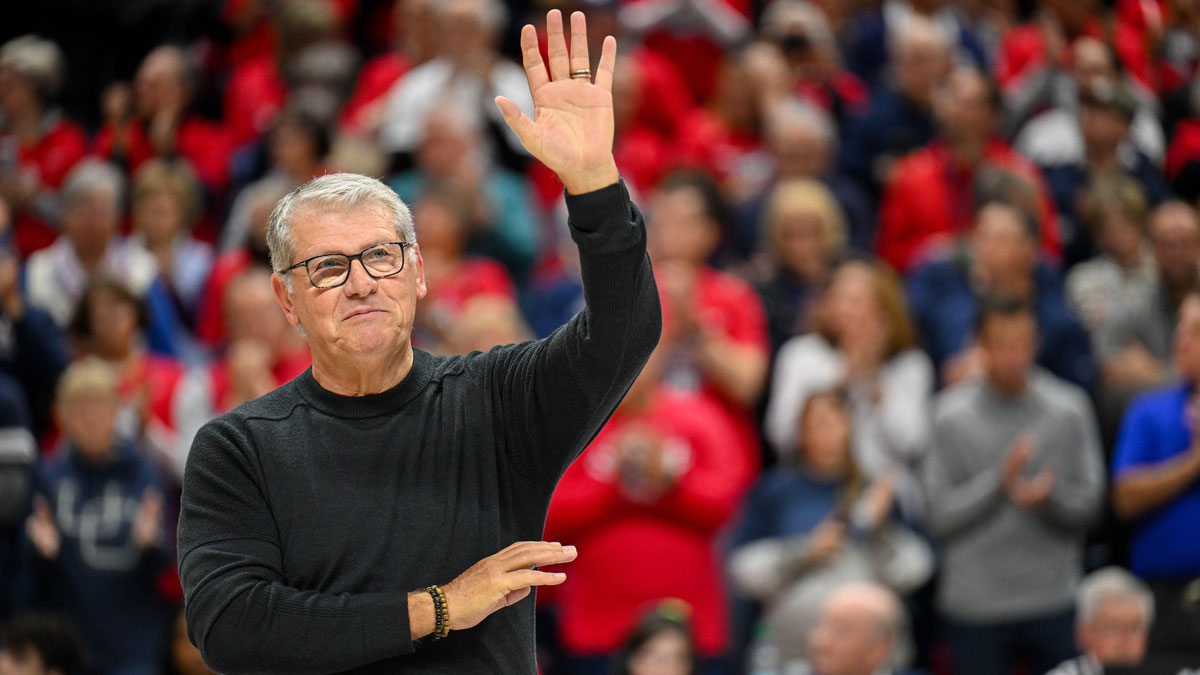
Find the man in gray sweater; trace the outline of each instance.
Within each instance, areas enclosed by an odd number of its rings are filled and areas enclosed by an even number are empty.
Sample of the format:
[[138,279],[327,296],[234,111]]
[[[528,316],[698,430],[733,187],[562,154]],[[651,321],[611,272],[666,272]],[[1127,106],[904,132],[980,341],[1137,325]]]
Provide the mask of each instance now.
[[945,620],[954,672],[976,675],[1007,675],[1017,654],[1025,653],[1031,672],[1042,673],[1073,656],[1073,596],[1081,574],[1083,536],[1099,512],[1104,490],[1102,459],[1093,412],[1085,392],[1034,366],[1037,345],[1036,320],[1030,307],[1017,302],[997,300],[981,303],[977,320],[977,338],[986,360],[985,375],[944,391],[934,405],[934,445],[921,471],[928,502],[928,530],[940,549],[942,570],[936,603]]

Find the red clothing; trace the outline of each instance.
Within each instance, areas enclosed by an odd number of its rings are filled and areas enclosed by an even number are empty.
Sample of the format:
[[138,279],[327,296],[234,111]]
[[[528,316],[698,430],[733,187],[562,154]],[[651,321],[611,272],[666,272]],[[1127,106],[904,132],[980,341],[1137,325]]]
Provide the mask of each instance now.
[[[41,190],[55,192],[70,171],[87,153],[87,135],[81,127],[64,119],[59,119],[50,125],[45,134],[31,144],[20,144],[17,148],[16,160],[18,172],[33,172],[37,177]],[[28,209],[15,213],[14,231],[15,243],[23,258],[27,258],[33,251],[50,246],[59,234],[55,224],[44,221]],[[5,136],[0,139],[0,143],[19,143],[15,137]]]
[[1193,162],[1200,161],[1200,119],[1187,119],[1178,123],[1166,154],[1164,170],[1166,177],[1170,180],[1174,180],[1186,165]]
[[762,141],[756,134],[731,128],[713,112],[705,108],[696,108],[682,120],[679,131],[679,145],[680,161],[684,164],[700,168],[710,173],[723,185],[733,177],[747,173],[756,173],[756,155],[765,151]]
[[274,57],[263,56],[240,65],[232,72],[224,94],[224,117],[236,145],[252,143],[268,131],[287,98],[287,86],[279,74]]
[[225,340],[226,332],[223,307],[225,290],[229,283],[254,263],[249,252],[242,247],[222,254],[215,260],[209,279],[201,296],[200,305],[197,312],[196,335],[201,341],[209,345],[217,345]]
[[[751,451],[739,443],[732,423],[719,407],[702,396],[673,391],[664,387],[657,392],[649,410],[639,414],[619,409],[586,450],[566,471],[551,502],[546,529],[546,540],[576,544],[584,554],[564,569],[568,580],[556,592],[563,646],[575,654],[612,653],[619,648],[647,605],[659,599],[680,598],[693,606],[692,622],[698,650],[707,657],[721,653],[728,646],[727,609],[720,563],[713,536],[733,512],[753,478],[754,462]],[[615,463],[619,445],[630,431],[647,431],[661,439],[667,463],[681,471],[674,486],[664,495],[648,503],[630,500],[619,487]]]
[[[1033,23],[1014,28],[1005,35],[1000,44],[995,73],[998,82],[1005,92],[1020,87],[1026,77],[1051,61],[1041,29]],[[1140,36],[1129,24],[1118,21],[1110,33],[1100,19],[1092,19],[1079,35],[1068,37],[1068,50],[1071,42],[1080,37],[1091,37],[1101,40],[1112,47],[1126,70],[1137,80],[1152,91],[1156,90],[1148,53]],[[1068,59],[1070,51],[1059,58]]]
[[[901,159],[897,164],[881,201],[878,238],[876,245],[877,254],[902,274],[928,259],[971,227],[974,215],[973,184],[977,167],[958,167],[953,164],[948,150],[940,140]],[[994,139],[988,143],[982,164],[1013,172],[1029,180],[1036,186],[1041,213],[1040,221],[1043,251],[1056,260],[1061,247],[1054,204],[1038,168],[1001,141]]]
[[[848,71],[838,70],[828,84],[805,81],[797,81],[795,85],[795,93],[802,99],[822,109],[831,116],[865,114],[870,100],[869,89],[858,77]],[[836,110],[835,102],[846,108],[842,110]]]
[[511,278],[505,267],[492,259],[484,258],[472,258],[463,260],[455,272],[444,277],[435,287],[431,287],[425,301],[429,307],[437,311],[445,312],[449,316],[457,315],[472,298],[485,295],[499,296],[515,300],[516,294]]
[[[210,389],[212,396],[212,410],[218,413],[226,412],[233,407],[227,399],[232,392],[232,383],[227,359],[220,359],[209,367]],[[276,361],[271,368],[276,386],[282,385],[305,371],[312,364],[311,353],[307,348],[303,348]]]
[[[769,353],[770,347],[765,309],[759,296],[750,284],[735,276],[710,268],[702,273],[698,282],[696,302],[697,321],[708,329],[722,334],[731,341],[743,346],[755,347],[765,356]],[[761,438],[751,410],[730,399],[711,381],[705,380],[702,393],[723,406],[736,424],[743,444],[756,450],[760,448]]]
[[167,429],[175,431],[174,405],[177,388],[185,372],[179,362],[172,358],[148,353],[143,353],[130,368],[123,369],[120,375],[118,390],[123,401],[140,401],[144,396],[147,412]]
[[354,92],[344,106],[340,115],[341,124],[344,130],[352,132],[365,132],[370,111],[383,104],[386,95],[397,81],[411,69],[412,63],[403,55],[393,50],[369,60],[361,69]]
[[[702,33],[683,33],[668,29],[659,29],[650,32],[644,39],[645,46],[670,60],[684,78],[694,99],[698,101],[707,101],[712,97],[721,63],[725,56],[725,49],[710,36]],[[747,0],[719,0],[749,20],[752,13],[751,3]],[[654,2],[658,0],[626,0],[625,4],[633,4],[637,2]]]
[[635,126],[647,128],[669,136],[675,134],[684,117],[696,104],[679,69],[670,61],[657,52],[640,46],[633,53],[630,60],[637,70],[639,85],[637,110],[634,115]]
[[[176,135],[176,152],[186,160],[198,179],[211,193],[221,194],[228,185],[229,162],[234,148],[231,136],[223,126],[195,115],[188,115],[180,123]],[[144,162],[155,157],[157,153],[142,121],[135,118],[128,123],[125,130],[127,141],[126,158],[131,174],[136,172]],[[93,143],[93,153],[109,158],[113,153],[118,128],[110,121],[100,129]]]

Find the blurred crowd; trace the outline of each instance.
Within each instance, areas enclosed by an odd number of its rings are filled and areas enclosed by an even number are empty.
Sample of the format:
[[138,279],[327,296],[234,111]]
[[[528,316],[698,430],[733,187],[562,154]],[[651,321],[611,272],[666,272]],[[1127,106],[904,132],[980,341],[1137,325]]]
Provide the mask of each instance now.
[[207,420],[304,372],[311,355],[275,301],[264,228],[275,201],[305,180],[332,171],[378,175],[412,207],[429,291],[418,310],[413,345],[436,353],[459,353],[549,335],[585,303],[558,179],[525,152],[491,99],[502,94],[533,114],[515,36],[550,7],[587,12],[590,39],[617,36],[615,155],[624,180],[647,216],[648,244],[664,308],[663,341],[611,420],[563,477],[550,509],[545,538],[580,547],[565,584],[539,593],[539,660],[544,674],[996,674],[1176,672],[1200,665],[1200,258],[1200,0],[354,0],[44,0],[0,9],[0,662],[0,673],[207,673],[184,631],[173,532],[190,439]]

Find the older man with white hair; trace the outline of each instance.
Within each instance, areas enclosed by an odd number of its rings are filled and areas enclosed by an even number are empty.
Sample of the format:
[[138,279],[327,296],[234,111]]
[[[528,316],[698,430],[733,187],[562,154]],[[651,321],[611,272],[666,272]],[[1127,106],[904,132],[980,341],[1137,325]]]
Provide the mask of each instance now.
[[885,587],[876,584],[856,583],[844,585],[832,592],[823,607],[819,621],[810,636],[810,666],[812,675],[884,675],[892,672],[897,651],[904,639],[905,616],[903,607],[894,593]]
[[575,559],[575,547],[540,540],[550,498],[558,479],[612,413],[657,343],[662,326],[658,295],[646,251],[644,223],[619,179],[612,153],[614,126],[611,87],[617,42],[608,37],[592,84],[583,14],[573,14],[569,57],[558,10],[548,13],[549,73],[541,58],[534,26],[524,26],[521,45],[536,112],[532,121],[510,99],[496,99],[505,119],[529,151],[558,175],[565,187],[571,234],[578,245],[587,308],[548,338],[455,357],[435,357],[410,345],[414,313],[426,290],[421,257],[408,208],[376,179],[334,173],[308,182],[279,201],[268,228],[275,293],[290,324],[303,328],[313,356],[313,368],[265,396],[249,401],[203,427],[193,443],[184,479],[178,547],[189,634],[209,664],[221,672],[535,673],[533,589],[563,582],[565,575],[535,569]]
[[1155,604],[1152,592],[1146,584],[1125,570],[1114,566],[1097,570],[1083,579],[1077,593],[1076,641],[1082,655],[1058,666],[1046,675],[1103,675],[1107,666],[1137,666],[1145,657],[1149,630],[1153,621]]

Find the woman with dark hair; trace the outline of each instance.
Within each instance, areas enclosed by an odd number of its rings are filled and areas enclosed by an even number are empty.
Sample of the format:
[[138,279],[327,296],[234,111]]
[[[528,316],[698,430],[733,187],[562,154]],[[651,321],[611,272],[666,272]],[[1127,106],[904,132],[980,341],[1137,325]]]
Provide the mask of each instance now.
[[681,600],[665,600],[646,613],[631,633],[623,648],[613,660],[612,675],[700,675],[699,663],[689,622],[690,607]]
[[[911,591],[929,578],[933,565],[931,549],[892,516],[893,482],[890,475],[868,482],[859,469],[852,454],[856,433],[849,397],[843,389],[827,389],[810,393],[801,407],[787,460],[763,474],[750,494],[730,540],[729,576],[736,591],[762,609],[755,651],[770,652],[776,668],[807,657],[807,636],[828,593],[843,582],[879,581],[901,592]],[[742,613],[740,629],[747,638],[752,613]]]
[[121,283],[109,279],[102,279],[93,283],[84,291],[68,326],[68,333],[78,356],[97,356],[116,368],[122,407],[117,430],[128,439],[138,441],[139,446],[151,452],[151,459],[162,466],[165,475],[176,475],[174,456],[187,448],[177,448],[174,417],[175,401],[185,370],[176,359],[149,352],[146,347],[147,311],[144,303]]
[[853,457],[868,478],[874,480],[889,476],[895,485],[897,500],[906,518],[916,516],[920,500],[912,470],[924,449],[929,427],[929,400],[934,383],[933,368],[927,356],[916,347],[915,331],[909,319],[904,294],[896,275],[881,263],[850,259],[836,268],[815,307],[815,332],[788,340],[777,356],[764,424],[765,435],[783,459],[792,452],[797,434],[798,414],[813,393],[840,387],[845,389],[854,426]]

